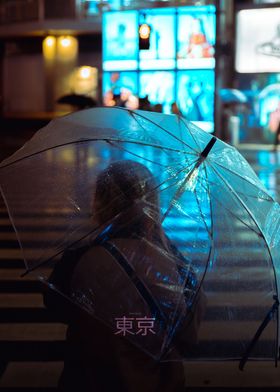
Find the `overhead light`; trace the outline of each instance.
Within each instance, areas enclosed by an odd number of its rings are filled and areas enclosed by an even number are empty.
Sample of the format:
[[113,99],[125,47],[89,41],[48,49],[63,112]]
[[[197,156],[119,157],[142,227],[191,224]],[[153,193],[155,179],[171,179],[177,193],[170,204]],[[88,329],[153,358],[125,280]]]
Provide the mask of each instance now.
[[68,48],[71,44],[71,41],[69,37],[62,37],[60,41],[61,45],[66,48],[67,46]]
[[91,75],[92,72],[91,67],[87,66],[84,66],[79,69],[79,76],[83,79],[88,79]]
[[46,46],[49,47],[53,47],[55,44],[56,40],[54,36],[47,36],[44,41]]
[[42,45],[43,55],[45,60],[51,61],[55,58],[56,54],[56,38],[53,36],[47,36],[43,41]]

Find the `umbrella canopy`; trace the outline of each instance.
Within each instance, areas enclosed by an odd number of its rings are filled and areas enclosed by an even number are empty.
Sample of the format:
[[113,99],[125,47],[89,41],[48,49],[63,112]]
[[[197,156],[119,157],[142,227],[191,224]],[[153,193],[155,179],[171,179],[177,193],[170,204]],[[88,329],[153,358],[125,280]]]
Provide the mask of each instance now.
[[280,91],[280,83],[273,83],[263,88],[258,95],[258,98],[259,100],[268,98],[269,95],[275,95],[279,97]]
[[[280,207],[267,192],[250,166],[236,149],[215,138],[178,116],[116,108],[95,108],[72,114],[55,120],[39,131],[19,150],[0,164],[0,178],[1,190],[22,249],[27,270],[40,271],[40,266],[51,260],[55,262],[66,249],[85,246],[86,251],[81,258],[81,268],[74,283],[72,298],[90,313],[120,333],[127,332],[127,338],[157,359],[164,360],[166,352],[174,351],[179,359],[240,359],[242,368],[247,359],[275,359],[278,354],[278,305],[280,233]],[[131,330],[133,323],[137,323],[138,330]],[[181,350],[176,345],[176,337],[181,343]],[[193,343],[190,348],[188,336],[192,336]],[[105,257],[107,263],[97,262]]]

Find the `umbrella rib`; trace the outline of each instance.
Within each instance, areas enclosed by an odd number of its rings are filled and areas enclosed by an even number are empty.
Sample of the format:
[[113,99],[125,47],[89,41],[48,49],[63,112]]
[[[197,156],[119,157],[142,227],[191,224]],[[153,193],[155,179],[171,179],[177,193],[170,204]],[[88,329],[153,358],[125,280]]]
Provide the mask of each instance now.
[[[198,289],[197,294],[201,288],[203,282],[206,275],[206,273],[208,269],[210,261],[213,248],[213,219],[211,219],[210,239],[210,247],[206,264]],[[210,215],[212,218],[213,209],[210,195],[210,193],[211,195],[210,188],[208,190],[209,195],[209,199]],[[208,180],[208,174],[205,165],[205,171],[206,177]]]
[[[113,218],[106,222],[98,225],[91,230],[90,230],[85,234],[77,240],[74,241],[67,246],[67,247],[60,250],[46,260],[41,261],[40,263],[26,270],[22,275],[23,276],[24,276],[38,268],[44,265],[65,251],[65,250],[70,248],[74,246],[88,237],[101,228],[104,228],[101,232],[101,234],[111,225],[113,224],[115,220],[116,220],[121,216],[122,212],[119,212],[118,214],[113,217]],[[96,238],[98,237],[97,235]]]
[[[169,131],[158,124],[150,119],[138,113],[137,114],[137,115],[143,118],[147,121],[148,121],[165,132],[170,136],[181,143],[185,145],[184,146],[189,148],[195,152],[197,151],[192,147],[190,146],[179,138],[170,132]],[[128,110],[132,116],[133,118],[136,114],[133,111],[129,110]],[[138,122],[137,119],[136,121]],[[126,110],[125,108],[124,110]]]
[[[251,227],[239,217],[231,210],[226,207],[220,202],[218,198],[212,195],[212,196],[220,206],[221,206],[225,209],[226,209],[228,213],[229,213],[233,216],[245,226],[250,230],[259,235],[259,231],[257,231],[253,228]],[[201,185],[207,193],[207,188],[203,185],[199,178],[198,179],[198,183],[199,181]],[[210,180],[208,183],[210,184]]]
[[[213,242],[213,218],[212,220],[213,212],[213,208],[212,204],[211,195],[210,187],[208,185],[208,191],[207,191],[209,198],[210,215],[211,217],[211,233],[210,237],[212,240]],[[207,181],[207,185],[209,183],[208,176],[208,174],[206,165],[204,165],[204,168]],[[200,180],[199,177],[198,179]]]
[[[41,267],[65,251],[65,249],[63,249],[57,252],[46,260],[41,261],[40,263],[30,268],[26,268],[26,271],[20,276],[24,277],[29,273],[40,267]],[[104,224],[100,225],[99,225],[88,232],[82,236],[82,237],[68,245],[67,248],[69,248],[77,244],[102,227]],[[162,183],[154,188],[151,192],[155,191],[160,186],[169,180],[169,178]],[[122,212],[118,213],[113,219],[117,219]],[[178,172],[177,171],[176,175],[181,171],[185,169],[185,167]],[[4,195],[2,189],[0,188],[1,192],[4,197]],[[111,219],[108,223],[112,223]],[[20,241],[19,242],[21,245]]]
[[[143,125],[141,124],[136,116],[134,116],[134,113],[130,111],[129,112],[132,117],[133,117],[136,122],[144,131],[144,132],[148,132],[147,131]],[[169,155],[167,154],[165,149],[162,151],[164,151],[167,156]],[[153,124],[156,124],[151,121],[150,122]],[[156,126],[158,126],[157,123]],[[146,117],[145,119],[147,120]]]
[[169,213],[174,203],[175,202],[179,199],[184,191],[184,188],[187,182],[194,171],[199,165],[200,164],[200,160],[199,159],[191,170],[187,175],[180,186],[177,190],[170,203],[162,218],[162,222],[164,221],[166,217]]
[[[215,161],[214,164],[218,166],[219,166],[232,174],[233,174],[240,178],[244,181],[245,181],[254,187],[258,189],[260,189],[248,179],[244,177],[243,177],[239,174],[230,169]],[[267,192],[268,199],[262,198],[260,199],[265,200],[274,201],[274,200]],[[259,199],[259,197],[251,196],[253,198]],[[213,167],[213,165],[210,166]]]
[[[83,139],[83,141],[95,141],[93,140],[100,141],[98,140],[109,142],[118,142],[131,144],[142,145],[149,147],[157,148],[157,149],[170,151],[172,152],[176,152],[181,154],[185,154],[185,152],[186,151],[177,149],[164,146],[165,147],[158,145],[149,143],[145,143],[141,141],[135,140],[136,141],[131,140],[119,139],[111,139],[106,138],[102,139]],[[188,152],[188,155],[193,156],[198,156],[198,153],[196,152]]]
[[[202,212],[199,201],[198,196],[196,189],[194,189],[194,193],[197,204],[199,209],[200,215],[201,216],[204,223],[204,225],[211,239],[213,238],[213,233],[208,227],[205,219]],[[209,196],[210,192],[202,185],[202,181],[198,178],[199,182],[201,185],[206,191],[206,192],[208,195]],[[204,170],[207,178],[207,173],[205,165],[204,164]],[[209,198],[209,203],[211,202],[210,197]],[[212,216],[211,214],[210,212],[210,216]],[[211,221],[212,223],[212,218]]]
[[193,140],[197,146],[199,148],[200,148],[199,145],[196,140],[192,132],[189,128],[188,124],[187,124],[185,119],[181,116],[179,116],[181,120],[187,129],[188,129],[189,133],[191,136]]
[[132,155],[145,161],[146,163],[146,161],[162,167],[165,168],[169,166],[165,165],[164,165],[160,163],[147,158],[146,157],[144,158],[141,156],[135,153],[130,151],[127,149],[123,147],[118,145],[119,144],[112,142],[114,141],[108,141],[108,143],[114,147],[119,148],[119,149],[124,151]]
[[[182,143],[183,139],[182,124],[183,122],[184,127],[188,129],[188,126],[181,120],[183,119],[181,115],[176,115],[176,119],[177,121],[180,134],[180,139]],[[193,138],[193,136],[191,133],[191,137]],[[198,144],[197,147],[199,147]]]
[[[146,146],[149,147],[157,148],[158,149],[163,150],[163,146],[155,145],[147,143],[140,142],[136,140],[134,141],[121,139],[95,138],[87,138],[89,139],[84,138],[86,139],[71,141],[72,142],[62,143],[58,145],[52,146],[51,146],[33,153],[23,157],[16,159],[16,160],[4,165],[0,166],[0,170],[31,157],[38,155],[47,151],[66,146],[74,144],[81,144],[86,142],[95,141],[102,141],[107,142],[112,141],[117,142],[128,143]],[[170,151],[179,153],[183,153],[183,151],[177,149],[171,148],[164,146],[164,149]],[[197,155],[196,153],[192,153],[190,152],[187,154],[192,155]]]
[[[182,292],[180,298],[181,299],[177,301],[177,303],[174,310],[172,318],[170,318],[170,323],[169,323],[168,322],[166,326],[168,327],[168,324],[169,324],[171,325],[170,328],[168,328],[167,334],[164,339],[162,346],[163,355],[166,354],[166,350],[168,350],[170,342],[171,342],[172,338],[170,340],[170,334],[174,328],[172,326],[178,312],[177,311],[179,308],[180,301],[185,295],[183,291]],[[155,244],[152,243],[145,238],[142,238],[144,241],[145,242],[151,246],[155,247]]]
[[159,188],[173,178],[177,176],[182,172],[189,168],[189,167],[193,165],[193,162],[188,165],[190,166],[185,166],[181,169],[176,172],[176,173],[165,180],[156,186],[151,192],[155,192],[154,191],[159,189],[160,191],[161,192],[162,192],[177,184],[178,184],[179,180],[177,180],[173,183],[169,185],[163,189]]
[[[178,121],[178,125],[180,133],[180,139],[183,140],[183,135],[181,123],[183,123],[186,128],[188,129],[189,133],[194,141],[195,145],[196,143],[197,148],[199,148],[198,144],[195,139],[191,131],[190,130],[188,124],[183,121],[183,117],[181,115],[177,115],[176,118]],[[188,154],[188,152],[184,150],[184,155]],[[186,162],[187,162],[187,158],[185,157]]]
[[[216,170],[212,165],[212,169],[216,172],[217,175],[224,183],[230,190],[237,199],[241,204],[255,223],[259,230],[263,238],[269,254],[270,258],[270,264],[271,264],[274,276],[274,281],[276,294],[277,298],[279,298],[279,294],[277,281],[277,277],[275,268],[270,248],[267,241],[266,237],[263,232],[257,221],[250,210],[235,191],[228,183]],[[276,342],[275,355],[275,359],[277,362],[278,350],[278,342],[279,338],[278,334],[279,318],[279,311],[278,309],[277,320],[277,335]]]
[[[208,256],[203,274],[201,278],[195,295],[194,296],[192,304],[193,309],[195,309],[195,306],[198,299],[198,294],[202,287],[203,282],[205,278],[209,265],[210,262],[213,249],[213,223],[211,219],[211,232],[212,234],[210,236],[210,248],[208,254]],[[210,213],[212,216],[212,208],[211,197],[209,197],[210,207]],[[186,282],[188,277],[185,278],[184,285]],[[192,318],[194,317],[194,313],[193,311]],[[207,173],[206,171],[206,175],[207,177]]]
[[[159,189],[161,187],[164,184],[169,181],[172,177],[169,177],[169,178],[163,181],[163,182],[156,186],[151,190],[143,195],[144,196],[146,196],[155,191],[158,190],[158,189],[162,192],[171,187],[172,187],[178,183],[178,181],[174,182],[163,189]],[[183,168],[179,170],[175,173],[174,177],[178,175],[178,174],[186,169],[186,167],[183,167]],[[102,211],[105,211],[108,207],[107,205]],[[110,203],[114,203],[114,198],[113,200],[112,199]]]
[[[221,180],[231,192],[243,207],[247,212],[248,214],[253,220],[258,228],[260,233],[264,239],[270,255],[272,260],[270,249],[265,236],[262,230],[254,216],[250,210],[244,202],[239,196],[238,194],[233,187],[229,184],[227,180],[222,177],[215,168],[211,165],[212,169]],[[274,268],[273,262],[272,264],[273,268]],[[276,277],[276,272],[275,275]]]
[[162,223],[170,211],[172,207],[172,204],[180,198],[184,190],[184,188],[189,179],[194,172],[202,163],[208,154],[210,150],[209,151],[208,151],[206,156],[204,156],[204,152],[208,147],[210,144],[210,149],[211,149],[216,140],[217,139],[213,138],[211,139],[215,139],[214,143],[209,143],[200,155],[196,162],[195,162],[194,166],[191,170],[187,175],[179,188],[176,192],[167,209],[163,216],[162,221]]
[[[213,248],[213,218],[212,220],[213,208],[212,203],[210,195],[211,195],[210,188],[208,188],[209,198],[210,213],[211,219],[211,226],[210,233],[211,231],[210,238],[210,247],[208,255],[208,260],[207,258],[206,266],[204,270],[204,272],[202,276],[198,290],[199,293],[199,291],[205,278],[209,265],[212,253]],[[205,172],[207,180],[208,180],[208,174],[206,168],[206,164],[205,167]]]
[[55,258],[64,252],[65,252],[65,250],[70,248],[86,238],[99,228],[100,226],[91,230],[87,233],[82,236],[82,237],[68,245],[65,249],[64,247],[63,249],[58,251],[53,255],[47,259],[42,261],[30,268],[27,268],[26,271],[20,276],[22,277],[26,276],[29,273],[35,270],[36,269],[41,267]]

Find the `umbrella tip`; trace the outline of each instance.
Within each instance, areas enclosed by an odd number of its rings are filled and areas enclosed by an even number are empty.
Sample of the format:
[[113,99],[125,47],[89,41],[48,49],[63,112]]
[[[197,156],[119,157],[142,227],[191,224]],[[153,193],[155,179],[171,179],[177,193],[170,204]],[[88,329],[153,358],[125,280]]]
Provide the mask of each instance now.
[[214,145],[217,140],[216,137],[213,136],[209,142],[201,153],[201,157],[206,158]]

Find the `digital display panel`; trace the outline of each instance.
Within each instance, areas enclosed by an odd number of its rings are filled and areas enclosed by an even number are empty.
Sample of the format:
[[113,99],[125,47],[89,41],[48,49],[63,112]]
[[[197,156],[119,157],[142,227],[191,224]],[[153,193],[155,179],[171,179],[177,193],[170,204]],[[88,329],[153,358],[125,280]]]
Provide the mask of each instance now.
[[107,71],[116,70],[137,69],[138,51],[138,15],[137,11],[126,11],[124,12],[112,12],[104,13],[103,18],[103,69]]
[[[186,119],[194,122],[203,129],[212,133],[214,128],[215,54],[216,20],[216,8],[213,4],[203,6],[193,6],[157,8],[128,11],[111,11],[103,13],[103,104],[110,106],[114,105],[168,113],[175,113],[180,112]],[[143,37],[139,26],[146,27],[142,29]],[[148,42],[145,37],[148,31]]]
[[247,9],[239,11],[236,18],[236,47],[235,68],[237,72],[242,73],[275,72],[279,72],[280,68],[280,8],[273,7],[271,8]]
[[197,122],[207,122],[210,127],[213,127],[214,119],[214,102],[215,80],[215,75],[213,70],[206,70],[202,72],[197,70],[192,70],[190,71],[178,71],[177,82],[177,104],[182,114],[187,120]]
[[140,76],[139,80],[140,86],[139,97],[143,98],[147,97],[148,100],[152,106],[158,105],[155,109],[166,113],[170,113],[170,109],[171,105],[175,100],[175,73],[171,71],[159,71],[149,72],[144,71],[140,72]]
[[139,24],[145,23],[149,25],[151,29],[150,38],[150,46],[148,50],[140,50],[139,55],[140,60],[139,69],[170,69],[175,68],[175,57],[176,52],[175,47],[176,43],[175,34],[176,33],[175,29],[175,9],[152,9],[140,11],[139,16]]
[[104,72],[103,77],[103,101],[104,105],[109,106],[123,106],[132,109],[138,109],[138,76],[137,72]]
[[215,68],[215,47],[214,49],[216,30],[216,21],[215,6],[208,6],[200,7],[196,6],[194,7],[183,7],[178,9],[178,35],[177,33],[178,40],[177,61],[179,69],[190,68]]

